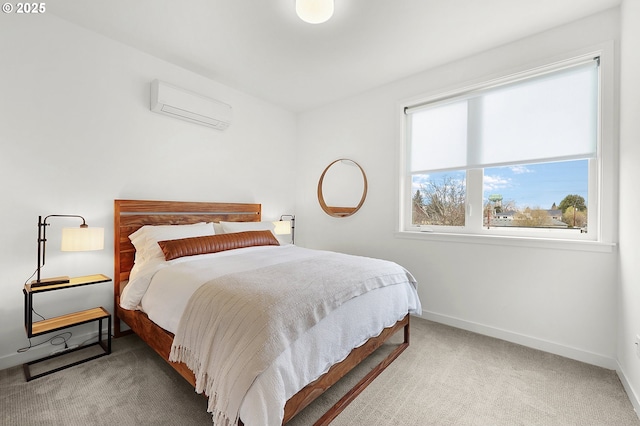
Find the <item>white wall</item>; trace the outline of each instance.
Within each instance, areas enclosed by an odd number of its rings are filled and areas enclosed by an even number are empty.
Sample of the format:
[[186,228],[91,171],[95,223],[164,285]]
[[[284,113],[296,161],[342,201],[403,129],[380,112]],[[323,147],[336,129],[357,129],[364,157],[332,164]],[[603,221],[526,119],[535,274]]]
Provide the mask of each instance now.
[[[51,346],[18,355],[15,350],[28,345],[23,325],[23,285],[36,267],[37,215],[60,214],[79,214],[85,216],[89,225],[105,227],[105,250],[100,252],[62,253],[58,250],[61,227],[80,225],[73,220],[51,219],[44,277],[62,275],[113,274],[113,200],[118,198],[238,202],[259,202],[263,204],[263,219],[274,219],[294,209],[294,149],[296,127],[294,115],[257,99],[80,28],[50,15],[26,16],[12,14],[3,16],[0,28],[0,139],[0,188],[1,194],[0,227],[0,368],[19,364],[53,351]],[[149,112],[149,83],[156,78],[160,79],[233,105],[234,117],[230,128],[223,132]],[[100,305],[111,311],[113,307],[111,283],[40,295],[35,300],[35,310],[48,317]],[[76,339],[93,328],[89,327],[74,333]],[[41,337],[32,339],[34,344],[45,339]]]
[[[447,65],[301,115],[299,119],[300,161],[305,167],[298,177],[297,240],[301,245],[339,250],[394,260],[408,268],[417,278],[425,317],[462,327],[611,368],[616,367],[616,302],[617,252],[599,253],[579,251],[401,239],[393,235],[397,228],[397,208],[399,121],[396,103],[409,98],[438,92],[470,82],[618,38],[619,11],[616,9]],[[324,214],[315,199],[316,183],[324,167],[336,158],[354,159],[366,170],[370,192],[362,209],[353,217],[337,219]],[[615,224],[608,224],[608,229],[615,230]]]
[[640,274],[638,268],[638,259],[640,259],[640,226],[637,214],[640,210],[640,199],[638,195],[638,183],[640,179],[640,170],[638,166],[640,159],[640,82],[638,78],[640,72],[640,2],[633,0],[625,0],[621,7],[621,15],[622,19],[620,121],[620,273],[618,346],[618,359],[624,378],[623,382],[635,405],[636,411],[640,412],[638,401],[640,394],[640,360],[636,355],[637,348],[635,344],[636,335],[640,334]]

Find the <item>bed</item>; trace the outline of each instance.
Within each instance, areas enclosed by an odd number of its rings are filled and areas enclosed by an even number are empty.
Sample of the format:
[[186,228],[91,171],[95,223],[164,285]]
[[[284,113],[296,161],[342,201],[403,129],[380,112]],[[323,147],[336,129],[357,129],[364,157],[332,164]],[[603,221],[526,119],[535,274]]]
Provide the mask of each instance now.
[[[200,227],[204,223],[215,223],[219,227],[209,236],[186,238],[177,242],[201,238],[219,241],[220,225],[261,225],[261,204],[130,200],[114,200],[114,278],[115,314],[114,333],[116,337],[134,332],[152,348],[197,390],[208,391],[196,377],[203,374],[183,359],[176,360],[179,345],[173,345],[184,336],[184,314],[180,312],[165,317],[166,312],[193,307],[201,297],[191,297],[170,295],[175,287],[172,282],[191,279],[179,274],[206,264],[208,275],[211,268],[215,270],[216,280],[207,275],[207,285],[234,274],[225,274],[210,266],[214,261],[223,268],[250,260],[254,271],[279,273],[283,260],[274,261],[270,259],[301,259],[307,266],[317,264],[316,255],[332,259],[333,254],[284,245],[253,243],[259,231],[241,232],[234,235],[250,234],[252,245],[212,253],[161,261],[163,269],[146,274],[134,269],[141,265],[140,257],[131,241],[142,228],[176,225]],[[402,286],[408,301],[402,295],[398,302],[388,303],[390,292],[400,288],[400,284],[374,289],[330,309],[323,316],[312,323],[307,331],[300,331],[292,344],[268,365],[252,383],[237,412],[238,417],[231,417],[228,424],[263,424],[268,417],[267,424],[285,424],[320,395],[371,354],[393,335],[400,332],[404,340],[317,421],[317,425],[328,424],[378,375],[409,346],[409,313],[420,309],[414,282]],[[139,305],[134,308],[130,300],[143,277],[150,277]],[[348,340],[349,350],[342,356],[333,346],[332,340]],[[322,352],[324,347],[330,348],[327,360],[317,360],[308,351]],[[282,375],[286,383],[274,393],[272,386]],[[177,299],[183,300],[182,308],[168,307],[157,302],[176,304]],[[181,282],[180,286],[201,290],[205,287]],[[301,370],[290,374],[282,365]],[[366,321],[354,321],[353,315],[359,315]],[[121,320],[130,330],[121,330]],[[350,321],[347,327],[339,321]],[[388,324],[390,317],[399,317]],[[127,288],[131,277],[133,284]],[[244,270],[235,275],[246,274]]]

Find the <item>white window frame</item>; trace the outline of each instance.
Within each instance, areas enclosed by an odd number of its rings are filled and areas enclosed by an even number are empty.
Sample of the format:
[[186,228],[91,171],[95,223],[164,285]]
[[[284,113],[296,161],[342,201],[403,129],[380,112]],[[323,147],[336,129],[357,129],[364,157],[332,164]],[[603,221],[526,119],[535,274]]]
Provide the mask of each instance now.
[[[618,154],[615,126],[615,70],[613,41],[600,45],[517,69],[512,72],[464,84],[447,91],[405,100],[397,104],[400,127],[399,156],[399,184],[397,237],[404,238],[445,241],[451,242],[482,243],[547,248],[561,248],[590,251],[611,252],[615,247],[614,235],[617,229],[618,179],[617,174]],[[423,228],[412,226],[412,214],[411,201],[412,195],[409,151],[408,147],[405,109],[418,105],[432,103],[551,71],[599,56],[599,99],[597,149],[597,157],[589,161],[589,232],[584,234],[568,234],[558,230],[510,228],[504,227],[486,229],[482,225],[483,195],[482,186],[482,169],[472,169],[467,171],[466,223],[464,227],[453,227],[435,226]]]

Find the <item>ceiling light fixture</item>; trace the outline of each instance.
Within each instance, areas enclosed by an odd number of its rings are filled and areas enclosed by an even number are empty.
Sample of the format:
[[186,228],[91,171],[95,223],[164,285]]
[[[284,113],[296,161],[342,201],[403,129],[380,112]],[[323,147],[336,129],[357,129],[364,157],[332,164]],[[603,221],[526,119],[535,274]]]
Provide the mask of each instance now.
[[317,24],[325,22],[332,17],[334,10],[334,0],[296,0],[296,12],[300,19],[308,23]]

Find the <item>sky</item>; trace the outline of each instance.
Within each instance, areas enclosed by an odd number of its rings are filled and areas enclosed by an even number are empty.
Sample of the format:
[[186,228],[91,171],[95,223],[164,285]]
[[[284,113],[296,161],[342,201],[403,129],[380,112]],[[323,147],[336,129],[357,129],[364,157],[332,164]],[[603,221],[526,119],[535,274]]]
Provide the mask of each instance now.
[[[503,205],[511,201],[515,202],[517,208],[522,210],[526,207],[546,209],[551,209],[554,202],[558,206],[563,198],[571,194],[582,195],[588,207],[588,160],[576,160],[560,162],[519,165],[489,168],[484,168],[484,192],[483,197],[486,201],[490,195],[498,194],[503,197]],[[456,178],[464,178],[464,172],[454,172],[433,173],[419,177],[414,176],[414,191],[419,188],[419,182],[434,179],[438,183],[446,175]]]
[[503,196],[503,204],[508,201],[513,200],[518,208],[530,207],[535,208],[550,209],[554,203],[559,204],[567,195],[574,194],[582,196],[588,204],[588,160],[571,161],[525,165],[485,169],[484,184],[484,199],[493,194],[499,194]]

